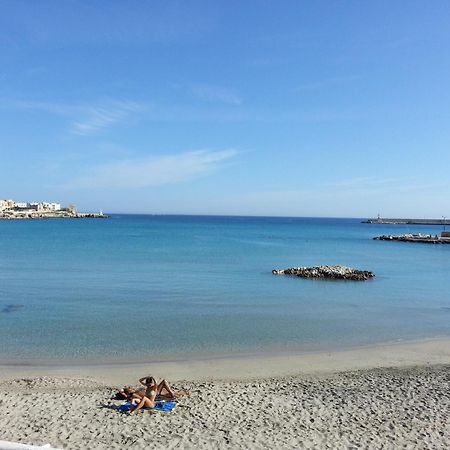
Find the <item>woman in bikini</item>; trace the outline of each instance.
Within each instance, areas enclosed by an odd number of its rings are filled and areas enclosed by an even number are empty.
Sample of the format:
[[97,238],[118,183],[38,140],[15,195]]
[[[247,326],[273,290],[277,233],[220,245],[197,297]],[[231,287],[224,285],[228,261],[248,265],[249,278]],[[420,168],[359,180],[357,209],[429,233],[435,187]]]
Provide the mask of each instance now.
[[139,409],[146,408],[154,408],[155,406],[156,398],[163,400],[173,400],[180,397],[180,396],[189,395],[189,393],[185,391],[174,391],[169,385],[166,380],[163,380],[158,384],[155,378],[150,376],[140,378],[139,382],[146,387],[145,393],[143,390],[138,390],[131,387],[126,387],[118,393],[124,396],[131,404],[130,414],[135,414]]
[[138,410],[144,408],[154,408],[155,404],[156,394],[154,393],[147,397],[144,392],[135,389],[131,387],[125,387],[121,392],[126,398],[130,404],[130,414],[134,414]]
[[158,384],[156,380],[153,376],[147,376],[140,379],[139,382],[146,387],[145,394],[147,398],[157,397],[161,399],[172,400],[178,398],[182,396],[189,395],[187,391],[176,391],[171,388],[166,380],[164,379]]

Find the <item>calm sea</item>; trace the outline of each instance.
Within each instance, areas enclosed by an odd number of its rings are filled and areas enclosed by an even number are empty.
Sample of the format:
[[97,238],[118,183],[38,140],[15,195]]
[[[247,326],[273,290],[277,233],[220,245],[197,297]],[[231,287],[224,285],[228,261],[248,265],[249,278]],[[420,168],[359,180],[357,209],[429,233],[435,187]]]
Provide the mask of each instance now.
[[[0,221],[0,362],[117,360],[127,361],[224,354],[288,351],[309,351],[450,335],[450,246],[373,241],[372,236],[387,233],[422,232],[440,233],[441,227],[367,225],[352,219],[278,218],[114,215],[109,219],[26,221]],[[271,269],[321,264],[339,264],[375,271],[376,279],[365,282],[326,281],[273,276]]]

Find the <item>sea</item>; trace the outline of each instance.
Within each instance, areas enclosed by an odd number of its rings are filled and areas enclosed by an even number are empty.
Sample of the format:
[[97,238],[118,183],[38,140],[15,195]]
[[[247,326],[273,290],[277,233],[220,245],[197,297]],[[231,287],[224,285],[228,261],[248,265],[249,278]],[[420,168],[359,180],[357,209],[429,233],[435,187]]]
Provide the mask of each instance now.
[[[327,351],[387,343],[437,338],[450,336],[450,246],[377,241],[373,237],[382,234],[420,233],[440,233],[442,227],[362,224],[360,219],[129,215],[113,214],[107,219],[65,219],[0,221],[0,363],[41,364],[74,364],[96,362],[129,362],[279,353]],[[376,278],[364,282],[310,279],[272,275],[272,269],[337,264],[375,272]]]

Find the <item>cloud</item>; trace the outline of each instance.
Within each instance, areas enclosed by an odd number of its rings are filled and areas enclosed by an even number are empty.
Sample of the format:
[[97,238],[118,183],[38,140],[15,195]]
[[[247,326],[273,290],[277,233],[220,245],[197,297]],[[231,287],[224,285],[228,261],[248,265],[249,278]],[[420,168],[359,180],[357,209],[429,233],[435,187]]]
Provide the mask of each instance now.
[[117,188],[121,189],[134,188],[141,188],[185,182],[211,173],[218,169],[224,162],[234,157],[237,153],[236,149],[225,149],[227,150],[215,151],[201,150],[157,157],[136,158],[111,162],[94,167],[88,174],[72,181],[65,187],[72,188]]
[[71,132],[78,135],[91,135],[96,133],[111,126],[119,123],[126,119],[129,114],[139,112],[145,109],[143,105],[133,102],[117,102],[107,107],[96,107],[90,108],[85,118],[73,122],[70,128]]
[[84,136],[95,134],[114,125],[119,124],[127,119],[130,115],[148,110],[148,105],[141,103],[130,101],[123,101],[111,100],[105,101],[95,106],[83,104],[77,104],[13,99],[15,100],[2,100],[3,107],[11,107],[22,110],[39,111],[68,118],[71,122],[69,126],[69,131],[74,134]]
[[191,93],[197,98],[203,101],[214,102],[219,102],[234,105],[238,105],[242,104],[242,100],[240,96],[232,89],[215,86],[207,85],[195,85],[190,88]]
[[[376,112],[357,108],[337,109],[333,107],[298,109],[287,108],[256,109],[245,106],[237,108],[219,108],[214,104],[207,105],[171,103],[156,103],[149,101],[134,102],[130,101],[107,100],[89,105],[84,103],[64,103],[23,100],[13,100],[0,97],[0,109],[14,108],[22,110],[39,111],[60,116],[69,120],[68,129],[71,134],[82,136],[94,135],[110,127],[126,123],[135,115],[139,115],[146,122],[243,122],[280,123],[290,122],[305,123],[316,123],[368,119],[378,116]],[[238,105],[241,100],[234,92],[226,89],[209,87],[198,90],[198,95],[206,101],[225,101],[232,105]],[[186,89],[186,87],[176,85],[175,87]]]
[[10,107],[16,109],[22,110],[39,111],[51,114],[62,116],[71,117],[81,114],[86,111],[86,107],[79,105],[68,104],[51,102],[43,101],[25,100],[15,99],[2,99],[1,103],[3,107]]

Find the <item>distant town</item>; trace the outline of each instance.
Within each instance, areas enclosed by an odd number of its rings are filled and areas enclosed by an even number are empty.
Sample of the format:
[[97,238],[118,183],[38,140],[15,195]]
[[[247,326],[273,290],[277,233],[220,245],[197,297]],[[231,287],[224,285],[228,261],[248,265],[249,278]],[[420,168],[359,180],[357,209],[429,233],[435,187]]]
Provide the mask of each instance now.
[[72,204],[67,207],[61,207],[61,203],[39,202],[28,203],[22,202],[17,202],[11,199],[0,200],[0,220],[31,219],[67,218],[104,218],[109,217],[101,211],[98,213],[81,213],[77,212],[76,206]]

